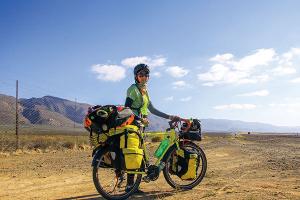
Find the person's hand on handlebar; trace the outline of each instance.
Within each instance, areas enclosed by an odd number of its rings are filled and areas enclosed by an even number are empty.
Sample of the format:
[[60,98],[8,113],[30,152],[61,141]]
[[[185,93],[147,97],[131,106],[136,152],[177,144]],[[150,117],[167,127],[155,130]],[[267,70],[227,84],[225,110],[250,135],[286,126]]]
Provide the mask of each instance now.
[[175,115],[170,115],[169,119],[172,121],[176,121],[180,120],[180,117]]

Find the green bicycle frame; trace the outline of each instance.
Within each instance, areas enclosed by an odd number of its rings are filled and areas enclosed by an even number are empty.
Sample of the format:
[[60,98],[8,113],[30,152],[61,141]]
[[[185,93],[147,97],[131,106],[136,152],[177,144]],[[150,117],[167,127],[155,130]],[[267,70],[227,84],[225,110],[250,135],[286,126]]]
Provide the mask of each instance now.
[[[171,129],[171,130],[167,132],[164,132],[161,134],[158,135],[162,135],[167,138],[170,142],[169,141],[169,146],[165,149],[161,156],[158,158],[157,159],[154,165],[157,166],[159,166],[160,163],[163,158],[168,150],[169,150],[175,143],[178,150],[179,148],[179,140],[177,135],[175,131],[175,129]],[[144,151],[144,159],[145,163],[148,163],[149,159],[149,152],[147,151],[146,144],[147,143],[143,142],[142,147]],[[129,174],[146,174],[146,172],[128,171],[130,170],[126,171]],[[141,133],[143,139],[145,135],[149,136],[154,136],[158,134],[156,133]]]

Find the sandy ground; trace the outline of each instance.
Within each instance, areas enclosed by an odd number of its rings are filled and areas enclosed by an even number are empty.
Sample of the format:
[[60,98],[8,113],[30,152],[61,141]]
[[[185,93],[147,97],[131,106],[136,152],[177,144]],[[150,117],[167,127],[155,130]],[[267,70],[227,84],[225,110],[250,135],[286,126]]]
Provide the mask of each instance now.
[[[270,136],[243,135],[239,136],[206,136],[203,142],[199,143],[206,153],[208,161],[208,171],[202,183],[192,190],[188,191],[180,192],[173,190],[165,181],[162,174],[156,182],[142,183],[141,188],[145,193],[141,195],[134,195],[129,199],[250,199],[300,199],[300,137],[290,136]],[[104,199],[97,192],[93,184],[92,180],[90,163],[92,158],[89,151],[70,151],[62,152],[37,153],[17,153],[13,155],[0,155],[0,199],[59,199],[63,200],[74,199]]]

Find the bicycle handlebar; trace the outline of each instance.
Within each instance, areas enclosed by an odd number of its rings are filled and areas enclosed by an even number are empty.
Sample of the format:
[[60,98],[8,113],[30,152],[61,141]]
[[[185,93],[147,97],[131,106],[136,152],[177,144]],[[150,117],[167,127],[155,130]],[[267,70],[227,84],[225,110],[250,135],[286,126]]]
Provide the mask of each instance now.
[[186,132],[190,129],[191,125],[191,124],[190,120],[181,118],[174,118],[173,120],[169,121],[170,128],[175,128],[177,126],[178,122],[182,121],[186,123],[187,125],[187,127],[181,131]]

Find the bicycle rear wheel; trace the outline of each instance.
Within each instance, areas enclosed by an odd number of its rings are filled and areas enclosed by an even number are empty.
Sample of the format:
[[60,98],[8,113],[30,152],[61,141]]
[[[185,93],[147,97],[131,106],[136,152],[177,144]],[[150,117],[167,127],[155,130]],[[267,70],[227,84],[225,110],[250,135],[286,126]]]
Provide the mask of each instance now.
[[97,164],[93,166],[93,181],[95,186],[97,190],[104,198],[112,200],[120,200],[127,199],[138,187],[141,181],[142,175],[140,174],[134,176],[134,184],[130,189],[126,188],[127,184],[127,173],[123,170],[119,170],[115,169],[109,161],[114,160],[114,152],[111,152],[107,149],[102,149],[98,155]]
[[180,148],[181,148],[192,151],[197,153],[199,158],[199,166],[198,166],[195,179],[187,180],[183,180],[174,173],[171,168],[172,166],[171,158],[175,155],[176,155],[176,150],[175,146],[171,151],[169,151],[167,156],[166,154],[166,163],[165,167],[163,171],[164,176],[168,184],[172,187],[176,189],[191,189],[198,185],[203,179],[205,175],[207,167],[207,160],[205,154],[201,148],[194,143],[189,141],[188,142],[184,141],[186,142],[180,142]]

